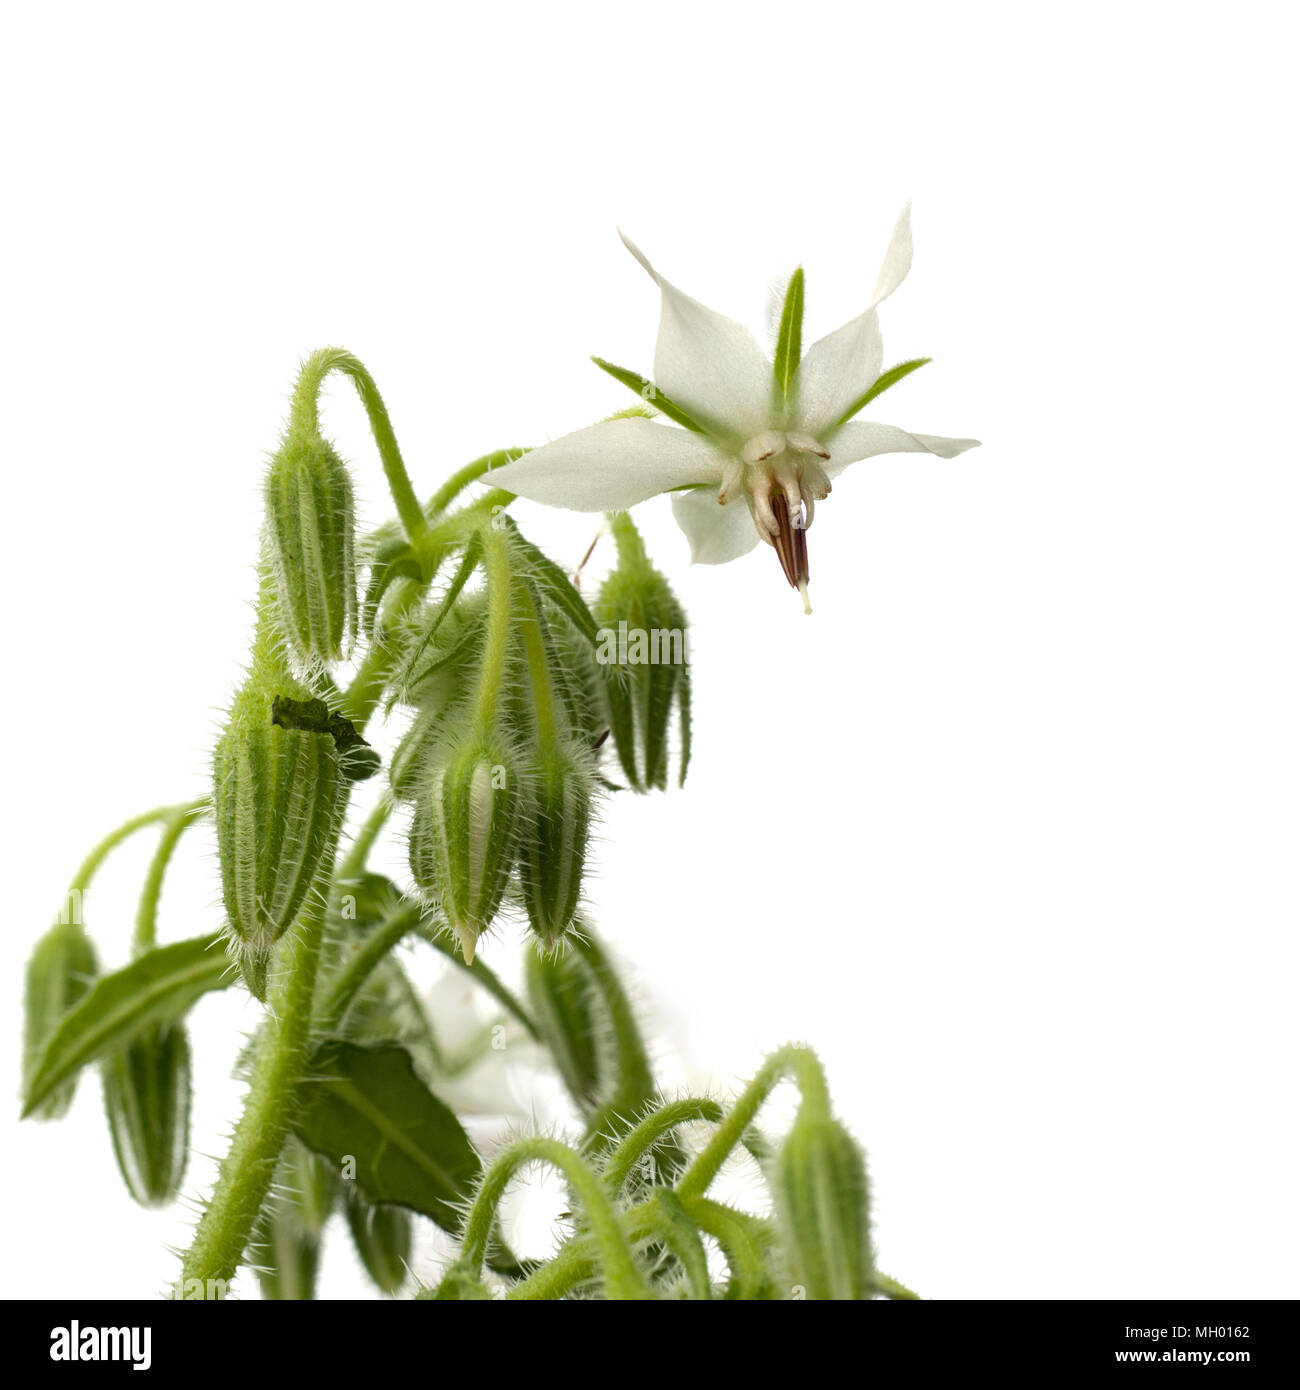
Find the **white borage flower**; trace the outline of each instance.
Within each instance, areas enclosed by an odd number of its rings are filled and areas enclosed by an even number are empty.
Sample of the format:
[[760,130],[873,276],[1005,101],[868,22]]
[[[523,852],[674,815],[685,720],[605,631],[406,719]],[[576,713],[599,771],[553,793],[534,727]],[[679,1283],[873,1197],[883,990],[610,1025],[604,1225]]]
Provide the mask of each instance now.
[[694,563],[724,563],[749,552],[760,539],[775,547],[788,582],[807,600],[808,564],[806,537],[816,503],[829,495],[832,479],[852,462],[891,452],[925,452],[949,459],[978,444],[977,440],[944,438],[854,418],[879,394],[931,359],[913,359],[882,373],[883,351],[877,308],[906,278],[913,255],[909,203],[897,223],[867,310],[802,353],[803,269],[794,272],[785,294],[774,359],[770,363],[750,330],[687,296],[662,277],[625,236],[624,243],[662,290],[662,312],[652,381],[595,357],[596,363],[657,407],[664,420],[633,416],[612,419],[562,437],[491,473],[491,483],[536,502],[582,511],[623,510],[660,493],[672,492],[674,515],[689,539]]

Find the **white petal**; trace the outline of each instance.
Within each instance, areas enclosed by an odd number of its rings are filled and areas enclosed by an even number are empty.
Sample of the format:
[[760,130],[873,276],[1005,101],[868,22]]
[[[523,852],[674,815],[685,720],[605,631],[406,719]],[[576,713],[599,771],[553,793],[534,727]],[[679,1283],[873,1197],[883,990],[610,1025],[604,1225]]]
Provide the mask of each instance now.
[[911,204],[909,199],[898,218],[892,238],[881,266],[871,304],[873,308],[882,302],[898,288],[909,273],[913,257],[913,242],[910,218]]
[[892,425],[856,421],[848,424],[835,434],[829,445],[831,457],[824,467],[828,476],[834,477],[850,464],[867,457],[898,452],[926,452],[945,458],[951,458],[979,444],[977,440],[914,434]]
[[718,502],[716,491],[711,488],[676,494],[672,500],[673,515],[689,540],[692,563],[713,564],[725,563],[749,552],[760,540],[747,505],[741,497],[723,505]]
[[809,348],[798,369],[795,386],[800,428],[815,439],[832,428],[880,375],[883,363],[883,346],[876,309],[872,308],[834,332],[820,339]]
[[483,481],[537,502],[579,511],[622,510],[659,493],[690,484],[720,485],[725,458],[704,436],[673,426],[662,425],[646,419],[631,418],[603,422],[560,438],[484,475]]
[[773,383],[773,368],[752,333],[742,325],[714,311],[686,295],[661,276],[631,241],[623,237],[626,246],[660,287],[662,295],[661,318],[654,363],[655,385],[699,423],[744,439],[764,428],[769,421]]

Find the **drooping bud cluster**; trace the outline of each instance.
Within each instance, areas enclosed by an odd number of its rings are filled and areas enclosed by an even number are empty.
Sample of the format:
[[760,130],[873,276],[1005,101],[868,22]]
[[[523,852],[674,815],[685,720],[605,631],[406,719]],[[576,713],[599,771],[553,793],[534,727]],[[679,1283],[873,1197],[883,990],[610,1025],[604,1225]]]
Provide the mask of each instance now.
[[684,781],[690,757],[690,675],[686,615],[664,577],[649,561],[639,535],[625,512],[610,519],[618,550],[618,562],[604,582],[592,608],[601,633],[597,654],[614,742],[623,772],[635,791],[666,788],[670,758],[670,729],[675,707],[681,732],[677,782]]
[[277,662],[258,662],[237,696],[215,752],[213,798],[228,928],[237,947],[243,975],[253,996],[263,1000],[272,949],[297,918],[311,892],[319,890],[318,877],[332,845],[349,776],[355,776],[364,746],[352,726],[285,673]]
[[[603,720],[594,655],[595,623],[570,581],[510,525],[487,526],[466,548],[464,559],[445,593],[412,620],[396,685],[402,699],[416,707],[415,720],[392,761],[393,792],[414,804],[409,844],[412,875],[427,901],[438,907],[468,960],[505,902],[520,903],[541,946],[553,950],[573,926],[579,909],[597,778],[595,757]],[[481,567],[485,582],[471,589],[468,580]]]
[[265,531],[267,555],[274,582],[279,624],[292,653],[311,669],[344,658],[355,637],[357,625],[357,582],[355,554],[355,503],[349,470],[332,446],[316,432],[291,428],[270,464],[265,485]]

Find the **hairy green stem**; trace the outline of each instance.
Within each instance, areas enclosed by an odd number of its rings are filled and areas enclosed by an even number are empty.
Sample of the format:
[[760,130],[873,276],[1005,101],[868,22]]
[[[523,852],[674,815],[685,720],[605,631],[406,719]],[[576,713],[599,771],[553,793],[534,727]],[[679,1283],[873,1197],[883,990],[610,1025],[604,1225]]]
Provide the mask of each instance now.
[[537,1161],[555,1168],[565,1177],[583,1209],[609,1297],[614,1300],[646,1300],[652,1296],[640,1273],[616,1212],[598,1179],[578,1152],[557,1140],[539,1136],[517,1141],[504,1150],[487,1170],[469,1215],[462,1239],[462,1260],[475,1276],[480,1273],[497,1216],[497,1209],[510,1181],[521,1167]]
[[393,430],[387,409],[370,373],[354,355],[342,349],[326,348],[314,352],[303,365],[291,402],[291,428],[313,435],[319,434],[319,395],[326,377],[337,370],[351,378],[364,406],[378,448],[389,487],[403,528],[412,544],[418,543],[427,530],[426,518],[412,485]]
[[293,1120],[292,1098],[304,1072],[312,1039],[312,1007],[326,907],[323,893],[310,894],[310,906],[286,938],[289,949],[280,951],[282,966],[269,1002],[264,1038],[256,1056],[248,1096],[230,1148],[182,1266],[182,1292],[215,1290],[219,1298],[240,1264],[252,1230],[270,1188],[279,1156]]
[[823,1070],[813,1050],[801,1045],[789,1045],[772,1054],[735,1103],[709,1142],[691,1164],[678,1185],[678,1192],[683,1198],[703,1196],[732,1150],[742,1142],[757,1113],[780,1081],[790,1078],[799,1086],[803,1105],[816,1112],[830,1114],[830,1104]]
[[603,1170],[603,1177],[608,1189],[617,1194],[640,1162],[667,1135],[682,1125],[701,1121],[717,1123],[722,1119],[723,1109],[716,1101],[702,1098],[688,1098],[665,1104],[647,1116],[631,1129],[610,1154]]
[[163,883],[171,858],[182,835],[207,804],[206,800],[199,800],[175,809],[164,825],[162,834],[146,874],[137,910],[133,940],[133,951],[138,954],[152,947],[156,941],[158,911]]
[[465,465],[450,476],[436,492],[428,505],[427,512],[430,519],[436,519],[465,488],[492,470],[514,461],[530,451],[521,447],[498,450],[482,456]]

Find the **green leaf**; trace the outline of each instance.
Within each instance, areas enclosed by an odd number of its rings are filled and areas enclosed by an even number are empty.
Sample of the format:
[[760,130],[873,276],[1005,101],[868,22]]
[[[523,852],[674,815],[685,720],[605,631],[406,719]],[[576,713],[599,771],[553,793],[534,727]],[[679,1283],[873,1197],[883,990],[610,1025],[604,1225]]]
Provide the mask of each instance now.
[[650,380],[628,369],[617,366],[594,355],[591,360],[602,370],[640,396],[646,403],[655,407],[666,417],[694,432],[706,433],[704,428],[660,391]]
[[50,1092],[89,1063],[129,1041],[149,1025],[181,1018],[204,993],[225,987],[235,979],[222,936],[204,936],[150,950],[119,971],[101,977],[77,1005],[65,1016],[50,1038],[34,1070],[24,1100],[24,1117],[36,1109]]
[[454,1113],[432,1094],[416,1074],[409,1054],[398,1044],[361,1045],[334,1040],[317,1049],[300,1092],[301,1110],[295,1129],[304,1143],[342,1169],[349,1165],[361,1193],[371,1202],[390,1202],[423,1213],[449,1232],[459,1229],[462,1207],[471,1197],[481,1169],[480,1160]]
[[785,294],[774,361],[775,376],[783,397],[787,397],[801,359],[802,324],[804,311],[804,270],[799,266],[792,275]]
[[908,360],[882,373],[871,386],[840,418],[836,425],[843,425],[850,420],[868,404],[914,371],[929,363],[933,359],[927,358]]

